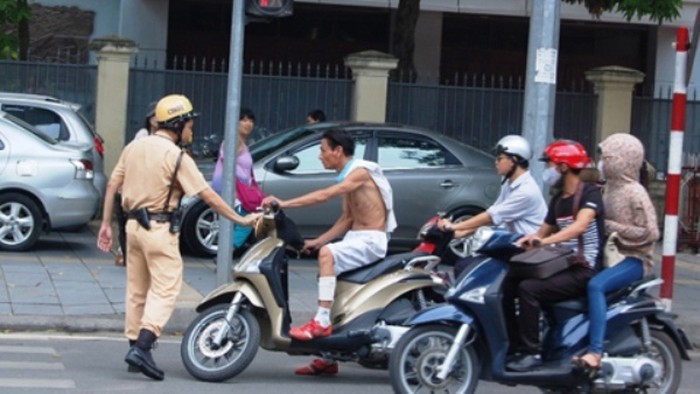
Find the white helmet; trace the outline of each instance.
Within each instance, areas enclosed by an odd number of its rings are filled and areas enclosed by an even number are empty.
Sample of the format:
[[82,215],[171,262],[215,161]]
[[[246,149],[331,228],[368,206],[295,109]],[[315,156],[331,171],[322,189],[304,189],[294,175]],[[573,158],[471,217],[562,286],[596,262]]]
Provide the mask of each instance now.
[[528,141],[520,135],[507,135],[500,139],[496,145],[496,154],[504,153],[504,154],[517,156],[522,159],[528,161],[532,158],[532,150]]

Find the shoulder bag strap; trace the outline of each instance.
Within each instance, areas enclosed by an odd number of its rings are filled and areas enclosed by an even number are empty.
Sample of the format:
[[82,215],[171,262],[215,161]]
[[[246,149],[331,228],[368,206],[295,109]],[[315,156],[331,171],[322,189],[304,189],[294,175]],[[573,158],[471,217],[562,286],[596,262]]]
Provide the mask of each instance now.
[[[180,154],[179,154],[177,159],[175,168],[168,193],[163,210],[164,212],[168,212],[169,203],[174,187],[176,181],[176,177],[182,160],[182,157],[184,153],[184,151],[180,151]],[[178,202],[177,208],[179,208],[181,203],[181,198]]]
[[[581,181],[578,186],[576,191],[574,195],[573,206],[572,210],[574,219],[575,220],[580,208],[580,201],[582,197],[584,185],[584,181]],[[581,233],[578,237],[578,252],[577,254],[582,261],[586,260],[583,253],[583,237]]]

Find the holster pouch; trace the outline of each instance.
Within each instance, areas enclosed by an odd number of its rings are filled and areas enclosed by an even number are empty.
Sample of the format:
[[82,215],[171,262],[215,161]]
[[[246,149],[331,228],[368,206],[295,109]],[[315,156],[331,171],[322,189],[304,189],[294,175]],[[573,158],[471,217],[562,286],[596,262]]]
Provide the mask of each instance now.
[[182,207],[178,206],[171,214],[170,221],[170,226],[169,231],[174,234],[180,232],[181,228],[182,211],[183,211]]
[[150,225],[150,219],[149,214],[146,208],[140,208],[140,209],[129,211],[129,217],[136,219],[139,224],[146,230],[150,230],[151,226]]

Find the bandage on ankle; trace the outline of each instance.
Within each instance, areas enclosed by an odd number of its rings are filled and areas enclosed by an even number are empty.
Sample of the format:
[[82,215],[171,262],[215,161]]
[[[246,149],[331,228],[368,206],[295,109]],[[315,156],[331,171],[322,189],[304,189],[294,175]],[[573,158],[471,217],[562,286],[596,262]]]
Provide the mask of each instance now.
[[336,285],[336,277],[319,277],[318,283],[319,295],[319,301],[334,301],[334,296]]

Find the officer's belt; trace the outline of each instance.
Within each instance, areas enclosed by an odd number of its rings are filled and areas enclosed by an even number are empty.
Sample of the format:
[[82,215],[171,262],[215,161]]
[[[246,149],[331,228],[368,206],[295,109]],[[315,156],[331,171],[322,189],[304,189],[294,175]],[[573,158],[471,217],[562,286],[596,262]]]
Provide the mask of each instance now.
[[[148,211],[148,215],[149,219],[160,223],[165,222],[170,222],[172,214],[168,212],[152,212]],[[138,219],[138,210],[128,211],[128,219]]]

